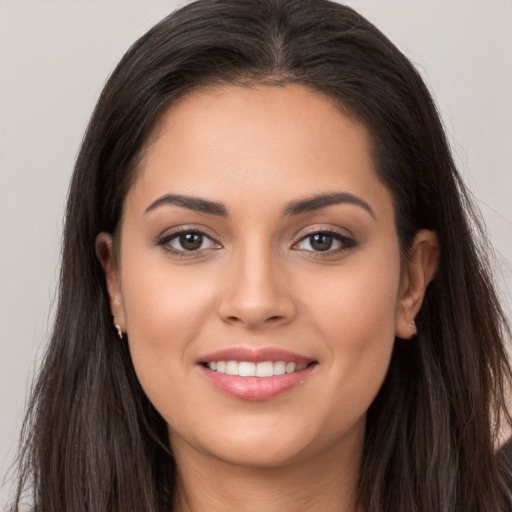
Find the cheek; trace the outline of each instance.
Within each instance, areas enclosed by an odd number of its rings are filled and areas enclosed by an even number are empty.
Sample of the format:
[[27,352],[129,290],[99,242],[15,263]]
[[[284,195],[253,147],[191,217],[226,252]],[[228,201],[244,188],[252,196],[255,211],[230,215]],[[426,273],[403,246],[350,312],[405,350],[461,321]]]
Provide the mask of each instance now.
[[212,294],[214,287],[211,281],[211,269],[176,264],[169,261],[168,256],[159,248],[138,247],[134,244],[125,248],[121,271],[121,281],[124,306],[128,330],[132,338],[149,343],[168,342],[171,337],[176,337],[173,333],[186,334],[188,330],[192,330],[199,324],[198,320],[208,312],[208,306],[213,299]]
[[162,257],[149,258],[127,250],[128,257],[123,261],[122,272],[122,291],[130,351],[134,367],[142,387],[156,404],[170,392],[170,382],[176,377],[173,387],[180,381],[180,377],[190,366],[191,348],[201,329],[212,313],[213,295],[214,286],[210,284],[205,275],[188,272],[186,267],[180,270],[162,262]]
[[[362,414],[369,406],[380,388],[388,368],[395,337],[395,311],[397,304],[400,279],[400,266],[398,258],[368,260],[368,265],[363,265],[340,272],[334,284],[327,283],[323,293],[316,291],[315,325],[328,350],[329,378],[333,384],[330,388],[333,392],[332,399],[344,409],[349,402],[353,404],[353,410]],[[394,264],[381,264],[383,260]]]
[[317,286],[308,290],[310,305],[317,304],[314,308],[320,325],[329,330],[329,335],[338,337],[340,342],[364,346],[364,338],[369,341],[380,334],[394,334],[395,311],[397,306],[400,281],[400,262],[396,250],[389,254],[377,254],[369,253],[368,257],[354,259],[354,264],[349,264],[336,270],[335,274],[328,273],[319,276],[322,282],[317,282]]

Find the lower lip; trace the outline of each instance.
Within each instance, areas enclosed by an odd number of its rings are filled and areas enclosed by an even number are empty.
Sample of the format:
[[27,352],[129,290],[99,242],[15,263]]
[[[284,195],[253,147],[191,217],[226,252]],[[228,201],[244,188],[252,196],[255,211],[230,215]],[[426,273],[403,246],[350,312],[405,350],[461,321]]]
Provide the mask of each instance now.
[[213,371],[204,366],[200,365],[200,368],[207,379],[213,386],[225,394],[238,399],[252,401],[262,401],[271,399],[280,395],[302,384],[315,368],[316,364],[311,364],[306,368],[296,372],[270,377],[243,377],[230,375]]

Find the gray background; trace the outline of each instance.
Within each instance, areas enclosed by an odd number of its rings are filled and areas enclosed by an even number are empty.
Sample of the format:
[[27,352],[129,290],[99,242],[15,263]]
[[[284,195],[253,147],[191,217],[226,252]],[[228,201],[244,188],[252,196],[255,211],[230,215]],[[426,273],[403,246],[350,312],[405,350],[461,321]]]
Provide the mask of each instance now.
[[[184,2],[147,0],[83,1],[0,0],[0,412],[0,476],[4,475],[13,460],[28,388],[37,362],[43,352],[51,321],[60,249],[61,223],[70,173],[89,116],[106,78],[129,45],[162,17]],[[477,197],[497,253],[497,278],[509,315],[511,310],[512,208],[512,7],[512,0],[360,0],[348,2],[381,28],[418,66],[434,94],[442,115],[457,162],[466,181]],[[5,502],[8,488],[6,483],[0,493],[0,504]]]

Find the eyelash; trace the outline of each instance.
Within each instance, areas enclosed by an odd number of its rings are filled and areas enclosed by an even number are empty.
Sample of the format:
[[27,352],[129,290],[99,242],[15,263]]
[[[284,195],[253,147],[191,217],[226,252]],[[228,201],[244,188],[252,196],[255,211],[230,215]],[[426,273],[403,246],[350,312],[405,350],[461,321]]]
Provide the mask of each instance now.
[[[311,256],[318,257],[324,257],[341,253],[356,246],[356,241],[352,238],[335,230],[329,229],[314,229],[309,232],[300,239],[292,248],[310,253]],[[320,235],[331,237],[333,241],[339,243],[339,247],[335,249],[330,248],[330,247],[325,250],[316,250],[302,249],[298,248],[298,245],[305,241],[309,240],[310,247],[313,236],[314,237]]]
[[[213,238],[200,229],[186,228],[169,233],[157,239],[157,245],[162,247],[165,251],[179,257],[196,257],[211,249],[217,249],[221,247],[220,243],[216,242]],[[329,255],[338,254],[357,245],[356,241],[352,238],[334,230],[326,229],[316,229],[309,232],[305,235],[296,243],[292,247],[292,249],[307,252],[316,257],[325,257]],[[202,237],[201,244],[203,246],[205,239],[209,240],[212,247],[189,250],[184,248],[180,249],[176,249],[170,245],[172,241],[186,235],[198,235]],[[338,242],[341,246],[333,250],[330,247],[324,250],[302,249],[297,246],[302,243],[309,240],[310,247],[312,238],[317,235],[321,235],[331,237],[333,241]]]
[[[199,229],[189,228],[183,228],[160,237],[157,241],[157,245],[162,247],[167,252],[179,257],[196,257],[211,249],[218,248],[222,246],[205,232]],[[194,250],[180,249],[176,249],[170,245],[172,241],[186,235],[198,235],[202,237],[201,245],[204,243],[205,239],[210,241],[212,247]]]

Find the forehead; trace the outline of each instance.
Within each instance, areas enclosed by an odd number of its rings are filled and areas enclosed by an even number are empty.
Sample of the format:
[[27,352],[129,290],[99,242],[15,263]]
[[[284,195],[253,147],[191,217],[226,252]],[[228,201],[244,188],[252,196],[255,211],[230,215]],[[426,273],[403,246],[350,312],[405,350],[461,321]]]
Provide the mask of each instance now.
[[[186,95],[170,107],[160,120],[147,146],[138,178],[128,196],[128,201],[141,200],[148,202],[166,192],[211,197],[216,200],[230,202],[236,199],[249,204],[251,198],[261,202],[261,197],[278,201],[335,190],[344,190],[377,201],[390,198],[376,173],[371,155],[370,139],[364,126],[341,112],[330,99],[319,93],[303,86],[292,85],[284,87],[266,86],[244,87],[222,86],[195,91]],[[234,190],[238,193],[236,198],[229,195]]]

